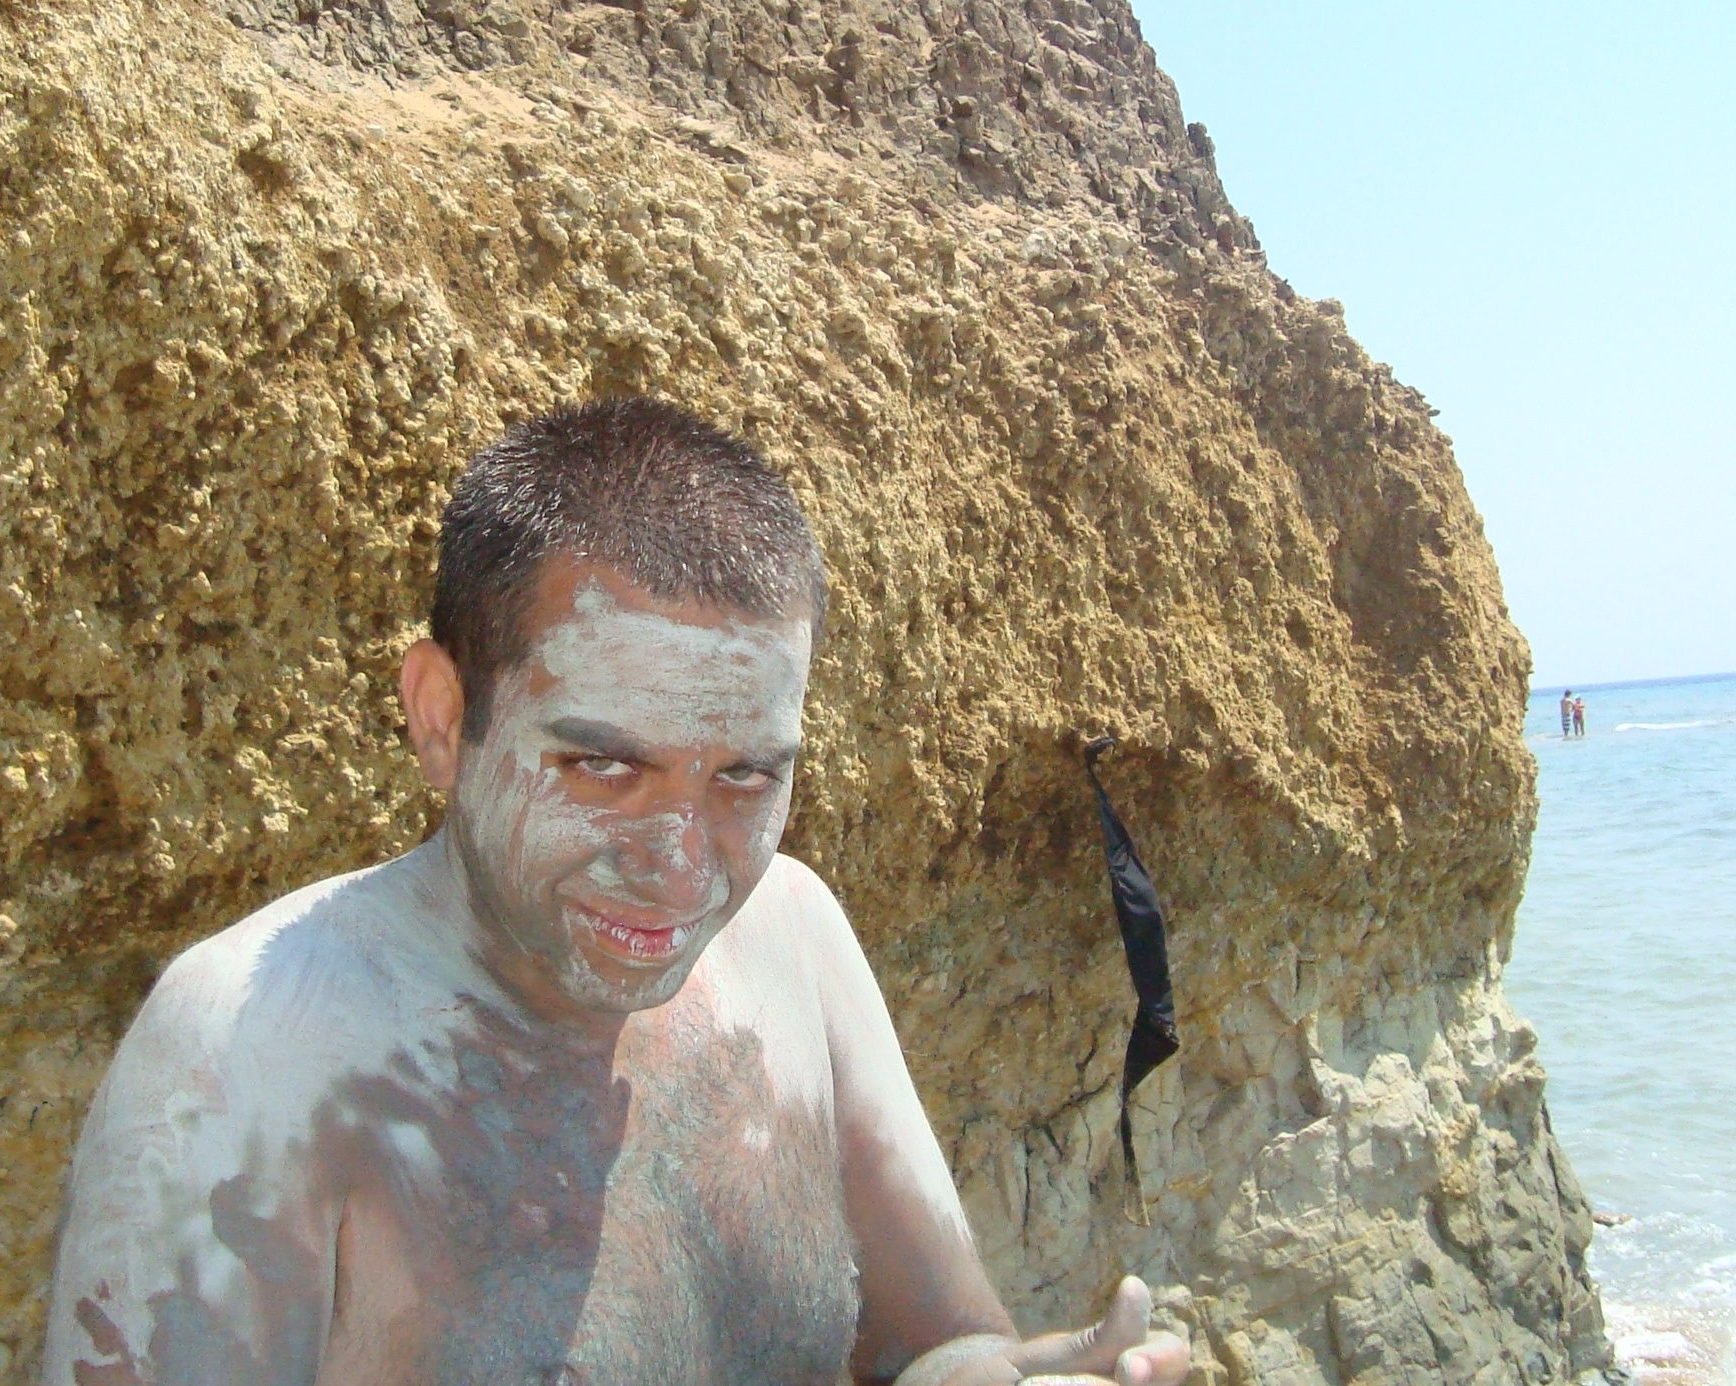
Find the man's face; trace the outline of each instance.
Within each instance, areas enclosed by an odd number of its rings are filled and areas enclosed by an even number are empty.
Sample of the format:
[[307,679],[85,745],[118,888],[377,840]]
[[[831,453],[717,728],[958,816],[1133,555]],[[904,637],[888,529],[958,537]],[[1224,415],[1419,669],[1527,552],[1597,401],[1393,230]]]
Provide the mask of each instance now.
[[692,602],[658,600],[601,565],[557,557],[544,564],[527,624],[530,655],[497,678],[485,740],[462,746],[453,798],[454,833],[491,957],[516,986],[595,1011],[626,1012],[661,1004],[676,992],[705,947],[741,906],[771,863],[787,817],[812,637],[805,615],[761,619]]

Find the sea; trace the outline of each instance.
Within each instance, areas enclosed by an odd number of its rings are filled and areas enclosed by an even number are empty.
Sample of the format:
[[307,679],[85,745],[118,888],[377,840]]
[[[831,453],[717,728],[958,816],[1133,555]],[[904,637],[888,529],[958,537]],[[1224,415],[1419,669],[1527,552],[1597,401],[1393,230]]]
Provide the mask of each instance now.
[[1538,689],[1529,700],[1525,735],[1539,766],[1540,818],[1505,986],[1509,1001],[1539,1032],[1539,1053],[1549,1072],[1546,1099],[1554,1128],[1600,1219],[1590,1257],[1617,1353],[1639,1384],[1736,1386],[1736,817],[1736,674],[1574,688],[1588,710],[1584,738],[1562,739],[1558,710],[1562,688]]

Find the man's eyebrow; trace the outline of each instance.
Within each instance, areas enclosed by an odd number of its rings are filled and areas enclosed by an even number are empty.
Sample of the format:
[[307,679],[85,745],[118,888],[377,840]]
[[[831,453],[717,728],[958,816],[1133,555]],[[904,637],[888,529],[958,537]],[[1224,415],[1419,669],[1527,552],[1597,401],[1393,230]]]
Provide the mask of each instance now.
[[577,748],[627,762],[643,762],[651,759],[653,747],[634,734],[609,722],[571,716],[558,718],[544,725],[546,733]]
[[[657,749],[635,734],[610,722],[568,715],[546,723],[543,728],[545,733],[576,748],[626,762],[642,764],[654,761]],[[800,740],[744,750],[736,764],[741,767],[773,771],[784,769],[793,764],[799,756],[801,745]]]
[[749,750],[742,757],[738,765],[750,768],[771,771],[781,770],[793,765],[800,753],[801,745],[800,741],[768,747],[762,750]]

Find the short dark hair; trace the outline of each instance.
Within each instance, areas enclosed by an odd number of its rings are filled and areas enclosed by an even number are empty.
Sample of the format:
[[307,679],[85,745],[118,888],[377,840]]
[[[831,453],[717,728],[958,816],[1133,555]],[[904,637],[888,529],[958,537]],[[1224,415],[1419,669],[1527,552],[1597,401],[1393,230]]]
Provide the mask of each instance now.
[[485,733],[495,678],[529,653],[523,626],[544,560],[565,554],[604,564],[660,600],[694,599],[762,618],[807,613],[818,637],[828,598],[823,560],[805,515],[789,486],[753,447],[671,404],[643,396],[596,401],[529,419],[474,456],[456,484],[443,516],[430,632],[457,666],[465,698],[463,735],[474,741]]

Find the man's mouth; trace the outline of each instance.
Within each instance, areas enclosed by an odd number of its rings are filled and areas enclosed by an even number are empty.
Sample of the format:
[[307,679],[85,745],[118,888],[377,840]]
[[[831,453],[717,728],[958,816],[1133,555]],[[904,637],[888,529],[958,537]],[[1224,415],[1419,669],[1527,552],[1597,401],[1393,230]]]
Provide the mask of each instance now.
[[697,926],[694,922],[655,927],[637,925],[587,912],[587,920],[592,934],[601,948],[612,956],[631,964],[652,965],[666,963],[677,956],[696,932]]

